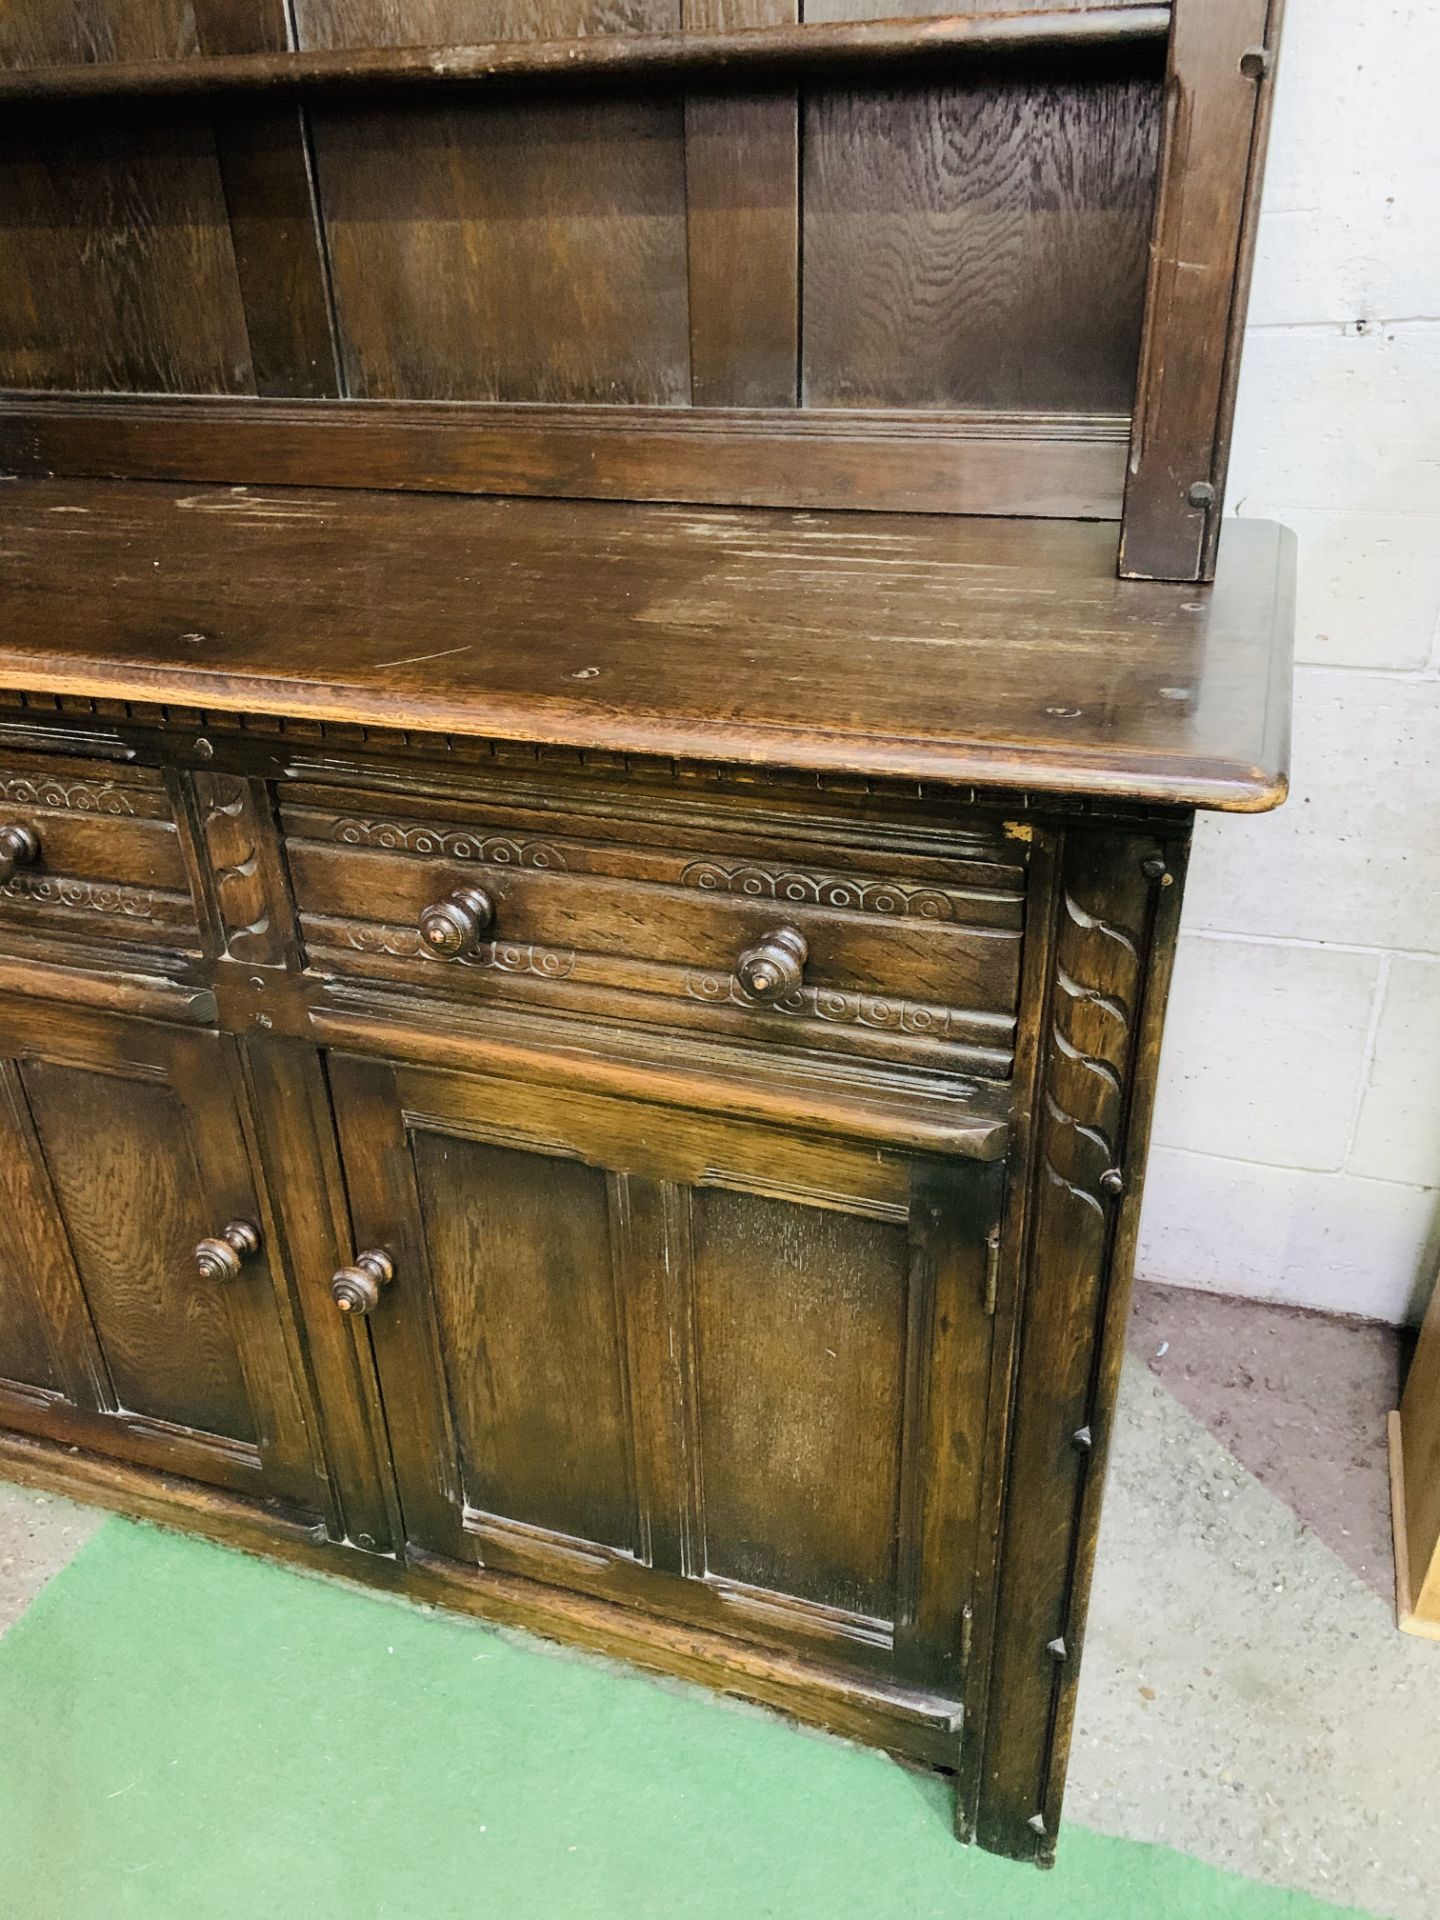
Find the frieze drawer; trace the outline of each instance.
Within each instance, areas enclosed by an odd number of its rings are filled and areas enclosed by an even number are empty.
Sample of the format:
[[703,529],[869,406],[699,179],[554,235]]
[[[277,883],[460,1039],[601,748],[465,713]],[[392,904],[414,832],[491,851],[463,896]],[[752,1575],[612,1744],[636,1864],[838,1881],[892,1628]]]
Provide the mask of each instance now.
[[195,952],[199,946],[196,915],[178,831],[163,776],[156,768],[78,758],[0,754],[0,928],[6,933],[70,936],[78,940]]
[[283,790],[281,817],[309,968],[326,975],[356,976],[772,1045],[837,1051],[879,1062],[1006,1077],[1012,1064],[1026,851],[996,816],[966,811],[938,832],[861,818],[821,843],[758,813],[696,819],[659,810],[651,817],[543,807],[513,792],[475,804],[300,786]]

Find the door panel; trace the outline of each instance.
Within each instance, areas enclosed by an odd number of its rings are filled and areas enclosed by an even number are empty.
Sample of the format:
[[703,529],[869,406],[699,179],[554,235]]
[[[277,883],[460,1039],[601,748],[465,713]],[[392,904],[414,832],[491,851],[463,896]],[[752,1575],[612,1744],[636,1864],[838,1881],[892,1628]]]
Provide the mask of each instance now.
[[202,1280],[190,1253],[199,1239],[216,1230],[180,1101],[168,1086],[41,1060],[21,1062],[20,1077],[66,1229],[81,1283],[119,1408],[252,1444],[257,1436],[229,1318],[216,1297],[215,1285]]
[[[325,1511],[323,1487],[268,1248],[269,1221],[249,1160],[232,1084],[230,1042],[218,1034],[180,1030],[91,1011],[0,997],[0,1181],[15,1203],[4,1254],[5,1305],[0,1314],[0,1420],[12,1426],[261,1499],[281,1498],[311,1514]],[[201,1278],[194,1249],[234,1220],[252,1224],[260,1245],[229,1280]]]
[[634,1544],[634,1499],[627,1451],[623,1360],[616,1314],[605,1175],[578,1162],[426,1132],[415,1133],[414,1151],[432,1284],[468,1507],[489,1515],[629,1550]]
[[987,1259],[1003,1175],[1000,1166],[917,1158],[835,1139],[522,1082],[334,1056],[329,1063],[357,1248],[383,1248],[396,1267],[367,1321],[390,1422],[407,1541],[421,1552],[517,1574],[959,1696],[964,1608],[972,1589],[992,1322],[986,1310]]
[[741,1193],[700,1190],[692,1196],[691,1244],[707,1573],[865,1616],[893,1619],[909,1248],[906,1226]]

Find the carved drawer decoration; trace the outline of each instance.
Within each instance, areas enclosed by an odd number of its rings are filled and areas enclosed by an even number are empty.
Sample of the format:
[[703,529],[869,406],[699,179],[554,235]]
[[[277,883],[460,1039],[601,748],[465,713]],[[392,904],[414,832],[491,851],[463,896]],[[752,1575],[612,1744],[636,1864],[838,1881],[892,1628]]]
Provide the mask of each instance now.
[[195,952],[199,945],[196,916],[177,826],[162,774],[154,768],[79,759],[0,754],[0,927],[4,933],[62,935],[78,940]]
[[591,807],[510,783],[484,799],[363,794],[302,784],[281,792],[281,819],[309,966],[317,972],[545,1006],[574,1015],[666,1026],[750,1044],[848,1054],[874,1063],[1006,1078],[1011,1070],[1025,876],[1023,843],[1008,838],[996,816],[961,809],[942,829],[895,814],[858,817],[838,831],[765,810],[763,802],[718,802],[712,812],[658,804],[648,812],[611,792]]

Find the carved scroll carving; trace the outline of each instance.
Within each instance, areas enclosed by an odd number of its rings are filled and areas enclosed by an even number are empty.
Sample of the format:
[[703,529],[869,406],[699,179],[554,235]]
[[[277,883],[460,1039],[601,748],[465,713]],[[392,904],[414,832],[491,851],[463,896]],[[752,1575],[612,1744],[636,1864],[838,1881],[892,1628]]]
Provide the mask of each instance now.
[[1049,1054],[1045,1087],[1044,1166],[1050,1179],[1066,1187],[1083,1204],[1104,1216],[1101,1177],[1116,1167],[1126,1071],[1141,970],[1139,932],[1111,924],[1083,905],[1076,888],[1066,887],[1061,896]]
[[108,882],[98,882],[62,875],[39,875],[21,872],[0,891],[0,898],[31,901],[44,905],[146,922],[158,921],[167,926],[186,923],[192,911],[187,897],[167,890],[139,888]]
[[267,881],[261,862],[265,826],[251,781],[229,774],[198,773],[194,777],[202,837],[210,865],[212,886],[227,953],[234,959],[257,965],[276,964],[284,960],[283,943],[271,919]]
[[896,917],[915,917],[933,921],[952,921],[955,917],[954,903],[944,892],[933,888],[907,888],[891,882],[828,874],[809,874],[795,870],[774,871],[755,865],[727,868],[712,861],[698,861],[682,869],[680,884],[707,892],[717,892]]
[[[951,1009],[889,997],[851,993],[825,988],[802,986],[764,1008],[768,1012],[942,1040],[972,1035],[957,1036],[953,1031],[954,1017]],[[711,1004],[732,1004],[754,1014],[756,1005],[742,994],[733,975],[714,972],[689,972],[685,977],[686,996]],[[975,1015],[961,1015],[972,1025]]]
[[560,848],[541,841],[524,841],[508,835],[487,835],[427,825],[349,817],[336,820],[330,828],[330,837],[341,844],[405,852],[427,857],[438,857],[541,870],[565,870],[568,862]]
[[436,967],[417,928],[321,916],[305,916],[303,924],[308,940],[316,947],[344,947],[358,953],[424,961],[426,978],[433,974],[438,981],[455,968],[489,969],[556,980],[567,979],[574,971],[577,956],[573,950],[551,949],[536,945],[504,942],[483,942],[473,953],[453,962],[449,969]]
[[[52,776],[38,775],[0,779],[0,801],[23,807],[36,807],[113,816],[133,816],[137,814],[136,795],[122,787],[113,784],[82,781],[67,782]],[[163,804],[152,809],[156,816],[163,816]]]

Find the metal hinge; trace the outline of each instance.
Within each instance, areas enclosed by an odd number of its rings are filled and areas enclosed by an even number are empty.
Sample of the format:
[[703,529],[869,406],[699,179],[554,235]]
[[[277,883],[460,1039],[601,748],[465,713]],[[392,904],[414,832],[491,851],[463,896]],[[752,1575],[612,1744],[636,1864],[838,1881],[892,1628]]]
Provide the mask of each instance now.
[[986,1260],[983,1303],[986,1315],[993,1317],[997,1309],[1001,1237],[1001,1226],[997,1221],[990,1229],[986,1238]]

